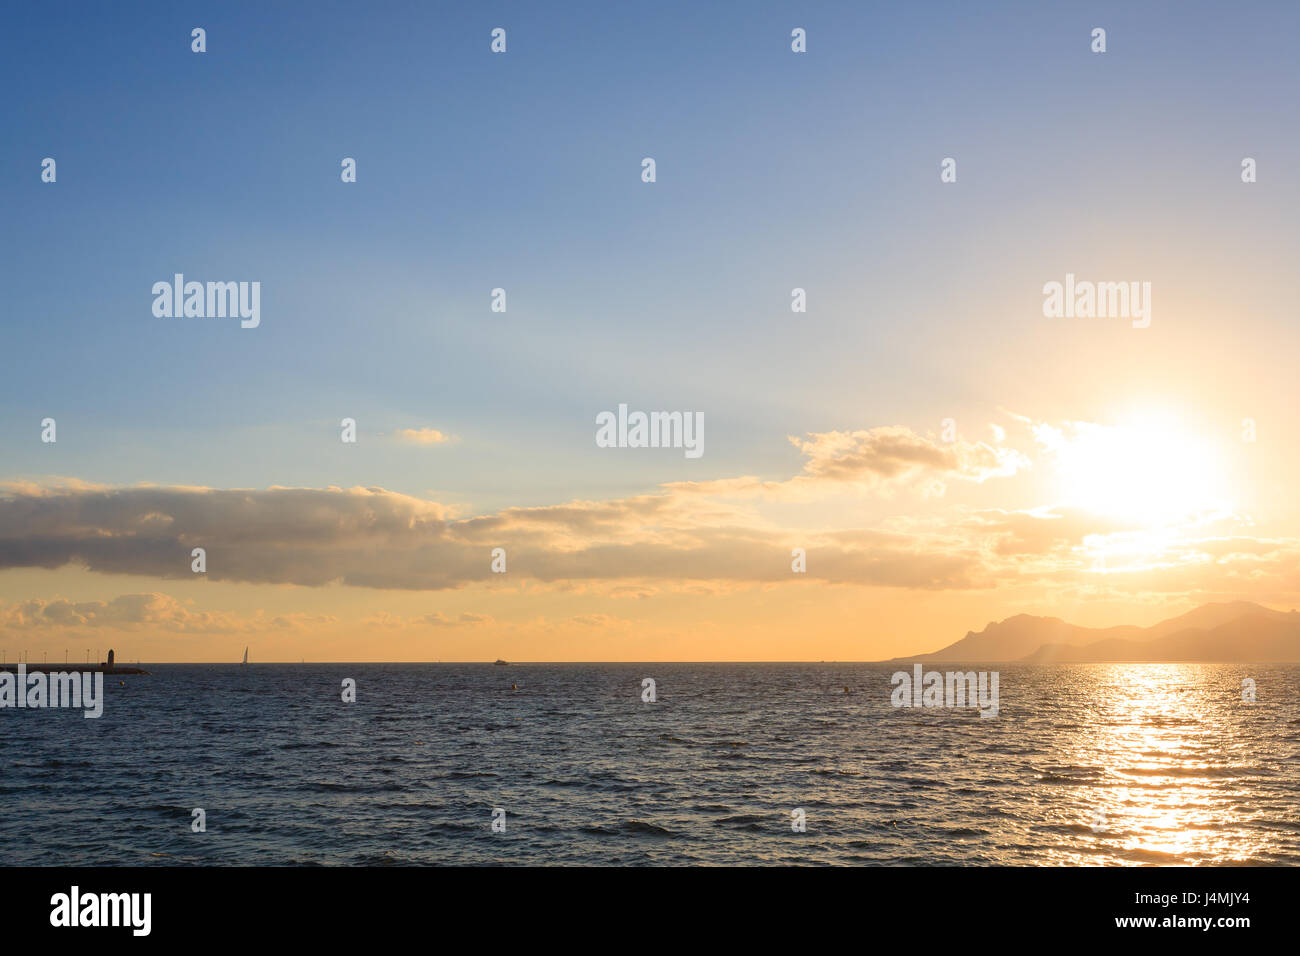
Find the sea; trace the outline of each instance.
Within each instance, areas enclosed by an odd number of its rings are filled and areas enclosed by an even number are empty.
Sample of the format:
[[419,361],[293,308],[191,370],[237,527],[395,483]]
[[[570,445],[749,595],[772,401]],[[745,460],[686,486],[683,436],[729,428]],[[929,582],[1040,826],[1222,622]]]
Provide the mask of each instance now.
[[969,707],[894,707],[892,675],[911,664],[794,663],[145,665],[148,676],[107,676],[103,717],[87,720],[79,710],[0,710],[0,851],[9,865],[766,865],[989,866],[1278,865],[1300,863],[1300,665],[1140,664],[1035,666],[926,664],[926,670],[997,670],[1000,706],[994,718]]

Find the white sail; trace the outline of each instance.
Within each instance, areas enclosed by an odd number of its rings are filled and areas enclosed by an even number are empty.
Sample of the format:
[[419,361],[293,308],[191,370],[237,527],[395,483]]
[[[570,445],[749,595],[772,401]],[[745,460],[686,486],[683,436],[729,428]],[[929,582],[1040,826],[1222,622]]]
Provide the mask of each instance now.
[[246,646],[244,653],[242,663],[246,665],[248,662],[248,649]]

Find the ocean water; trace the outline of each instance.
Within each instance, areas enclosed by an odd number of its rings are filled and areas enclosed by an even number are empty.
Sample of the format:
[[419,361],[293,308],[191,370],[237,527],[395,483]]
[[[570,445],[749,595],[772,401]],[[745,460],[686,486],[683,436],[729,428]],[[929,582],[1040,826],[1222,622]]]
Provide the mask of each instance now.
[[[975,865],[1300,864],[1300,665],[1156,665],[999,666],[1000,711],[987,720],[973,710],[895,708],[890,704],[892,666],[829,664],[314,665],[153,665],[151,675],[108,679],[104,717],[87,721],[79,711],[0,710],[0,851],[10,865],[439,864],[740,864]],[[357,703],[340,701],[342,679],[357,680]],[[1257,681],[1257,703],[1242,702],[1242,678]],[[192,809],[205,809],[207,832],[191,832]],[[641,701],[644,677],[656,680],[657,702]],[[494,807],[506,810],[504,834],[491,830]],[[805,811],[806,833],[791,829],[794,809]]]

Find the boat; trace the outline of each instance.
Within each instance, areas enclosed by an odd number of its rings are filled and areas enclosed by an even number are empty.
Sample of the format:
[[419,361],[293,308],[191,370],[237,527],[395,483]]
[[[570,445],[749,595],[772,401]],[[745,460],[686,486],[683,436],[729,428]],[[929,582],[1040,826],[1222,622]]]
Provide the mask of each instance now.
[[502,659],[498,659],[494,662],[494,666],[507,666],[508,662]]
[[241,664],[242,665],[248,665],[248,647],[246,646]]

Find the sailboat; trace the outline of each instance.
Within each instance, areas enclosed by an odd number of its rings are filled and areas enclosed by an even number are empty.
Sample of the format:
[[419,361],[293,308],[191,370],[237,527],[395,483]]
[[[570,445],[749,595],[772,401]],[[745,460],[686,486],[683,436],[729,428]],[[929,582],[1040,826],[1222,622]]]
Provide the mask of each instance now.
[[241,664],[242,665],[248,665],[248,647],[246,646]]

